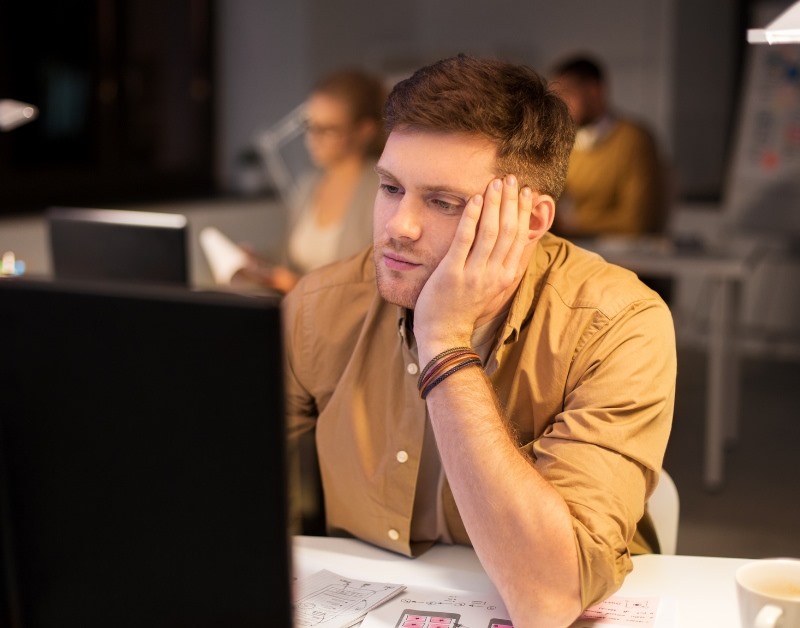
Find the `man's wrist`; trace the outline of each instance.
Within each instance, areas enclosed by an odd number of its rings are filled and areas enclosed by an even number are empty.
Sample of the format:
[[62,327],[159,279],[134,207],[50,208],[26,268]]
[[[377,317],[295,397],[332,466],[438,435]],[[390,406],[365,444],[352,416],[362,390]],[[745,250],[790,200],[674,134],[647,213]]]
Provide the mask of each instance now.
[[431,359],[422,370],[417,384],[421,398],[425,399],[430,391],[445,379],[463,368],[474,365],[482,366],[481,357],[468,346],[459,346],[442,351]]

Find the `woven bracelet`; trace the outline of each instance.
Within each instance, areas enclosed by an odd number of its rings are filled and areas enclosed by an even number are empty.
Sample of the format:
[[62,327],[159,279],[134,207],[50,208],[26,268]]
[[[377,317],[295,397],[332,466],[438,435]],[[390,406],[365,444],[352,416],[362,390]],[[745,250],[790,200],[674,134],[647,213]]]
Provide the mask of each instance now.
[[449,369],[469,359],[478,357],[476,353],[470,350],[450,354],[444,357],[429,369],[424,378],[418,382],[418,390],[422,390],[432,381]]
[[430,370],[443,358],[449,355],[457,353],[465,353],[472,352],[472,348],[464,346],[465,347],[456,347],[443,351],[431,359],[424,368],[420,374],[417,385],[419,389],[423,381]]
[[425,388],[420,393],[421,398],[424,400],[431,391],[434,388],[446,378],[465,367],[473,365],[481,366],[481,360],[477,357],[473,357],[457,365],[443,373],[427,384]]

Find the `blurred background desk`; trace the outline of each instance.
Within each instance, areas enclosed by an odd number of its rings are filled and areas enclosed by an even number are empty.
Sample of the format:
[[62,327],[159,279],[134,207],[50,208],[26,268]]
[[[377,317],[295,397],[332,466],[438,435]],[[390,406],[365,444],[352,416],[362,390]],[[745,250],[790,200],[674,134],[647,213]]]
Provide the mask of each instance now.
[[[306,577],[324,568],[353,579],[395,582],[437,588],[456,589],[478,592],[495,591],[472,548],[461,546],[437,545],[418,558],[409,559],[353,539],[296,536],[293,541],[295,577]],[[734,576],[735,569],[745,563],[746,559],[655,555],[634,556],[634,566],[617,595],[639,597],[651,596],[659,597],[674,604],[675,618],[674,625],[683,628],[739,625]]]
[[[286,212],[282,203],[273,197],[241,197],[231,196],[169,203],[121,204],[102,206],[106,209],[120,209],[182,214],[186,217],[189,225],[188,262],[192,288],[209,288],[214,286],[214,281],[207,261],[200,246],[198,236],[205,226],[216,226],[235,242],[248,244],[256,251],[268,258],[280,259],[285,244]],[[42,213],[0,219],[0,256],[6,251],[13,251],[17,259],[26,262],[26,275],[50,277],[53,273],[48,226]]]
[[738,425],[739,390],[739,363],[734,333],[740,320],[739,295],[741,285],[753,264],[749,257],[736,255],[720,250],[709,250],[698,247],[677,247],[665,238],[601,238],[593,241],[579,241],[580,245],[599,254],[608,261],[631,270],[640,275],[674,278],[706,276],[713,293],[714,301],[709,314],[709,324],[705,444],[703,480],[707,489],[715,490],[721,487],[724,479],[724,449],[727,442],[735,439]]

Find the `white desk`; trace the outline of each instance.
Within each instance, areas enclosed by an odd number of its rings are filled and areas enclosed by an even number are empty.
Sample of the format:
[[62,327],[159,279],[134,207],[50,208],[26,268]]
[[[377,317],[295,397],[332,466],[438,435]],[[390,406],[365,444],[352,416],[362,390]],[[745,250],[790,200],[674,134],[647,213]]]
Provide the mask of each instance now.
[[[461,546],[438,545],[416,559],[409,559],[352,539],[297,536],[293,542],[295,577],[306,577],[324,568],[353,579],[399,582],[432,587],[484,592],[495,591],[472,549]],[[739,625],[734,576],[736,568],[746,563],[747,559],[654,555],[634,557],[634,569],[616,595],[643,597],[656,596],[675,602],[675,628],[707,628],[714,626],[735,627]]]
[[710,330],[708,355],[705,448],[703,480],[706,488],[713,490],[720,488],[724,479],[724,448],[727,441],[735,439],[738,427],[739,367],[735,334],[739,319],[739,288],[753,264],[748,259],[717,251],[681,251],[668,247],[663,239],[648,238],[627,240],[608,238],[578,244],[598,253],[608,261],[643,275],[678,278],[704,276],[708,278],[715,299],[710,312]]

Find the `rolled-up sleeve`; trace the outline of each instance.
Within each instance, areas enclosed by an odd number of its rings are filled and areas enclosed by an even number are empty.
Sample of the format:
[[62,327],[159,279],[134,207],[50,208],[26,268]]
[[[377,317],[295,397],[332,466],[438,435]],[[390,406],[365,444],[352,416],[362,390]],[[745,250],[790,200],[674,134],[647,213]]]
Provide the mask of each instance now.
[[632,567],[629,548],[644,512],[646,500],[656,485],[671,427],[674,402],[676,367],[674,328],[669,310],[659,299],[636,301],[610,318],[598,313],[580,335],[566,380],[563,411],[531,447],[537,469],[562,495],[571,510],[580,564],[582,599],[585,607],[604,599],[617,590]]

